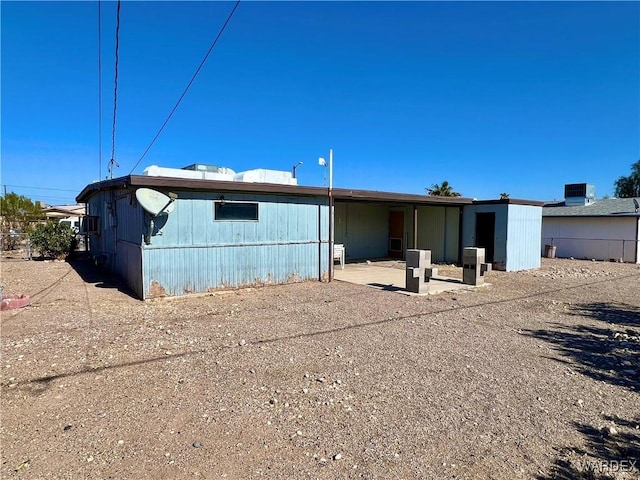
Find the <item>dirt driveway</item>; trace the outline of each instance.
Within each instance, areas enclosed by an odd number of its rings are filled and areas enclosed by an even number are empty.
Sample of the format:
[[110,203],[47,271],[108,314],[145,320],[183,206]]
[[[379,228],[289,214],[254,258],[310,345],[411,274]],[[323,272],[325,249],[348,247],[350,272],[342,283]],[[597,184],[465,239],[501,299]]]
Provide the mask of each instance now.
[[[142,302],[123,292],[113,280],[98,277],[86,263],[43,262],[5,259],[0,266],[4,293],[29,293],[33,305],[1,314],[1,478],[57,479],[338,478],[467,479],[636,478],[640,476],[640,266],[627,264],[545,259],[541,270],[515,273],[490,272],[488,288],[422,297],[409,296],[346,283],[308,283],[243,290],[207,296]],[[459,276],[459,269],[440,269],[443,275]]]

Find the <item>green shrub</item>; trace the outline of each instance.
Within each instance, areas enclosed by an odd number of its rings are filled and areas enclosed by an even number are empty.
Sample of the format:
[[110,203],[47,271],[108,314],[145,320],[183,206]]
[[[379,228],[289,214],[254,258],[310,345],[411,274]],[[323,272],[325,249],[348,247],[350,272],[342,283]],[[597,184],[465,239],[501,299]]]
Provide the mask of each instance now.
[[41,223],[36,226],[31,238],[32,247],[39,252],[42,257],[49,258],[64,259],[70,254],[75,243],[75,237],[74,233],[69,225],[55,221],[49,221],[46,223]]

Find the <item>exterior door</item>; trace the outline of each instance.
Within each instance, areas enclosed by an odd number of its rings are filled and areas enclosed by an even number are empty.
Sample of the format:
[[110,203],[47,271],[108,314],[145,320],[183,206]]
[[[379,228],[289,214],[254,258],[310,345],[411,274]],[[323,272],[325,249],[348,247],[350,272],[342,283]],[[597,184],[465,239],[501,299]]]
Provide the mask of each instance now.
[[485,248],[485,262],[492,263],[494,259],[495,226],[495,215],[494,211],[489,213],[476,213],[476,246],[479,247]]
[[404,219],[404,211],[390,211],[389,214],[389,257],[396,258],[403,258]]

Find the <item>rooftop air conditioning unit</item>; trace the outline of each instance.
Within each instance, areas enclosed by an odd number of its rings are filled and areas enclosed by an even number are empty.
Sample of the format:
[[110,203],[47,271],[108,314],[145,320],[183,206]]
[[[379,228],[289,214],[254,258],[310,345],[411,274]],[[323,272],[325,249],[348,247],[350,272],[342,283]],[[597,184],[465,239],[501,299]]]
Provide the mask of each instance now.
[[584,206],[589,205],[595,202],[595,189],[594,185],[585,183],[580,183],[576,184],[565,184],[564,194],[565,200],[565,205],[572,206]]

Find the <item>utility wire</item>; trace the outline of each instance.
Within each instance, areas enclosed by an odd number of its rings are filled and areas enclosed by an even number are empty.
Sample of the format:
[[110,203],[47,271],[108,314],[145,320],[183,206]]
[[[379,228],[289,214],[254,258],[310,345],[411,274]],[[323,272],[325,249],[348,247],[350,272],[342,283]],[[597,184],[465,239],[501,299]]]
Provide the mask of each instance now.
[[112,141],[111,158],[109,162],[109,170],[110,178],[113,178],[113,170],[114,166],[119,166],[118,162],[115,159],[116,122],[117,104],[118,76],[119,45],[120,14],[121,4],[121,0],[118,0],[117,7],[115,41],[115,64],[114,87],[114,105],[113,112],[112,135]]
[[133,167],[129,173],[130,175],[145,157],[156,141],[172,117],[189,89],[210,55],[224,31],[239,5],[240,0],[237,0],[234,6],[222,27],[215,38],[210,47],[194,74],[166,119],[153,139],[140,158]]
[[102,84],[101,61],[101,0],[98,0],[97,5],[98,3],[98,116],[99,138],[99,173],[98,180],[100,180],[102,176],[101,167],[102,169]]
[[77,192],[77,190],[68,189],[50,188],[43,187],[27,186],[19,185],[5,184],[5,186],[17,188],[33,189],[40,190],[62,191],[67,192]]

